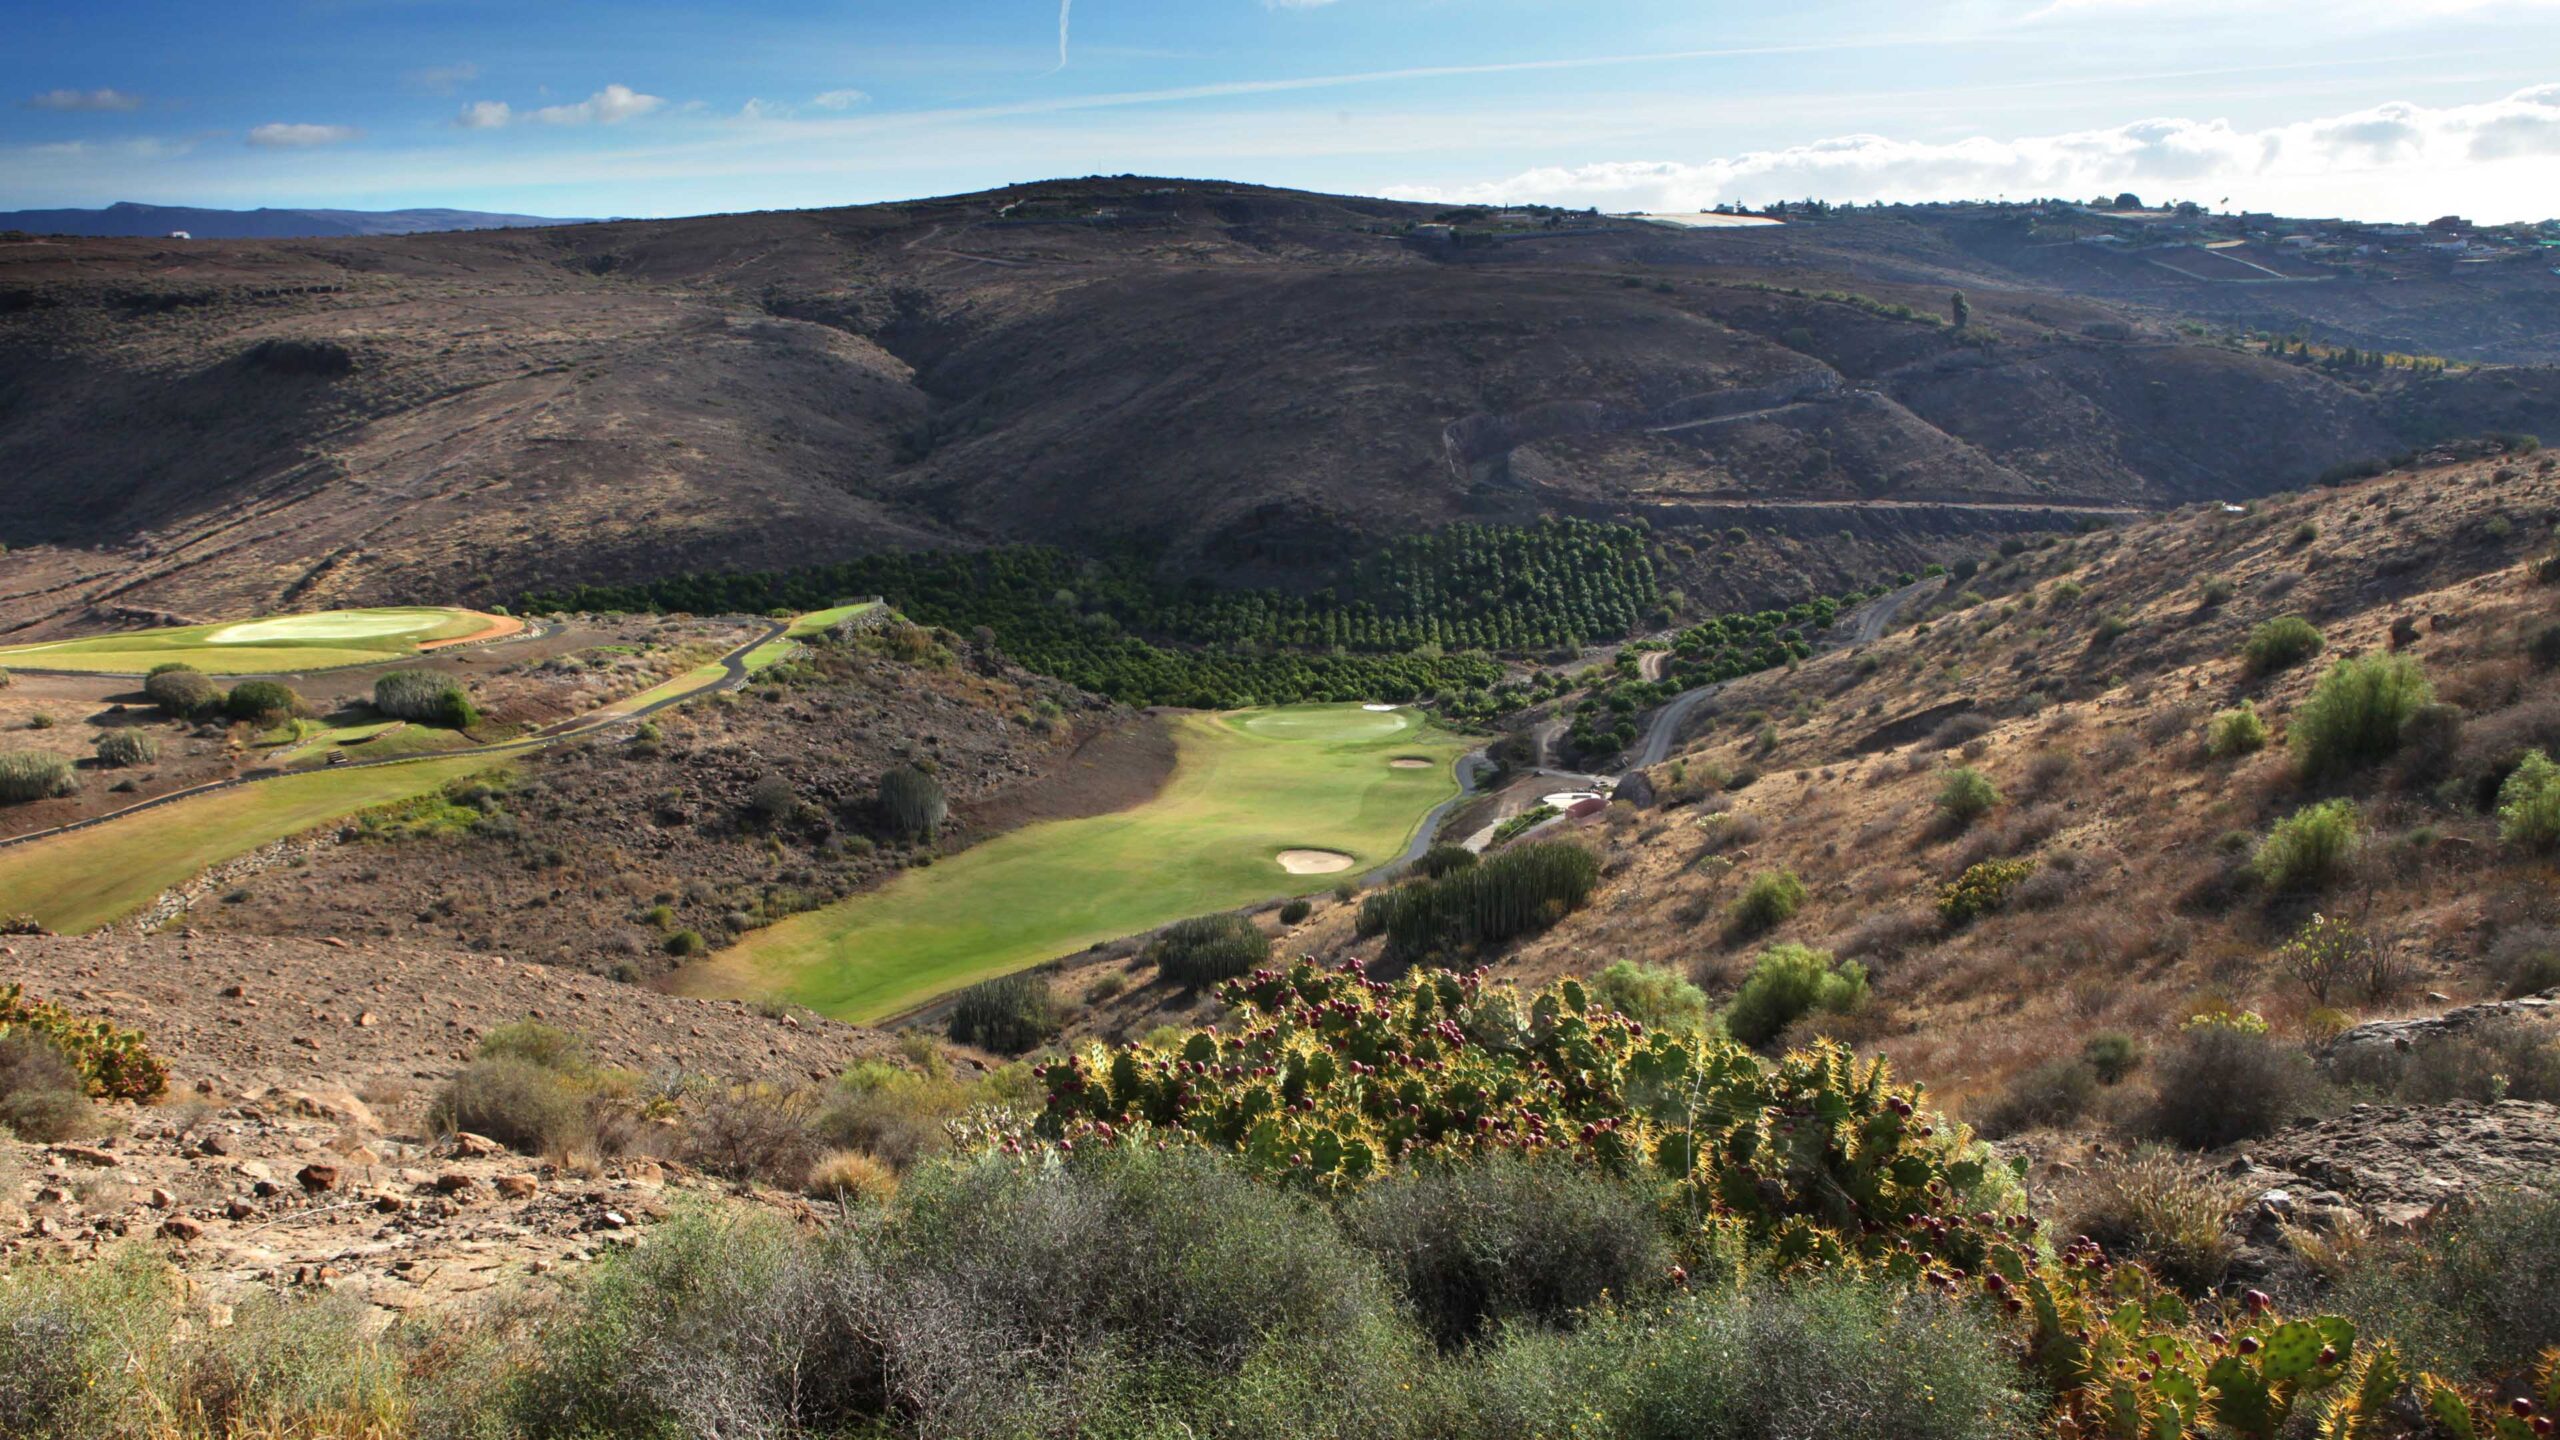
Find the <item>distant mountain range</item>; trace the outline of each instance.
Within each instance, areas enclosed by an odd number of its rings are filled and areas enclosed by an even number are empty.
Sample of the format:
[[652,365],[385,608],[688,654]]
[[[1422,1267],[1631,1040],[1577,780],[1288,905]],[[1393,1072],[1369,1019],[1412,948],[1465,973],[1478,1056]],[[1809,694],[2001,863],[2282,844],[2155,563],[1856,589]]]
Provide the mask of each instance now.
[[0,211],[0,230],[13,229],[37,233],[105,237],[162,237],[180,231],[195,239],[236,238],[268,239],[338,237],[529,227],[582,223],[572,219],[448,209],[411,209],[379,211],[268,208],[233,210],[120,202],[104,208]]

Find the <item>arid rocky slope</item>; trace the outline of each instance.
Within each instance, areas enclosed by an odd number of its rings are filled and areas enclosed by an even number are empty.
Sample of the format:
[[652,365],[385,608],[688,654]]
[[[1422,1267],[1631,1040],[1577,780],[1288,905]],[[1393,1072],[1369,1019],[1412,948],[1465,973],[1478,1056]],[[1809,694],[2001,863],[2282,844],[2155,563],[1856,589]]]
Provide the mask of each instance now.
[[[2180,328],[2186,290],[2056,270],[1957,212],[1853,215],[1753,232],[1560,222],[1486,244],[1451,244],[1429,208],[1211,183],[1071,181],[909,204],[534,230],[287,242],[0,238],[0,460],[14,486],[0,529],[0,632],[38,633],[129,611],[214,615],[393,598],[492,602],[574,581],[833,560],[864,549],[1022,540],[1152,548],[1188,571],[1311,584],[1370,537],[1458,519],[1640,513],[1668,526],[1867,536],[1895,566],[1928,556],[1928,538],[2015,530],[2022,505],[2142,505],[2265,491],[2444,434],[2560,428],[2560,388],[2547,371],[2496,369],[2419,382],[2398,371],[2334,373],[2272,359]],[[2432,338],[2456,315],[2523,304],[2479,277],[2335,275],[2303,294],[2435,297],[2394,310]],[[1703,604],[1769,598],[1748,572],[1701,577]],[[1968,329],[1942,323],[1955,288],[1971,297]],[[2354,327],[2281,311],[2265,322]]]

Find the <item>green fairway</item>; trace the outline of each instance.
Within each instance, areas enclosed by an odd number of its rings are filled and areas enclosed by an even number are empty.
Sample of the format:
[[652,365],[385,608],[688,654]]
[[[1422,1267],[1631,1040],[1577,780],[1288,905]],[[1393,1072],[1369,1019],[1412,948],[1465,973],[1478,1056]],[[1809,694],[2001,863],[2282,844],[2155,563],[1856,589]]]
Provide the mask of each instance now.
[[474,635],[499,622],[475,612],[443,607],[396,607],[269,617],[246,621],[121,633],[0,649],[0,666],[107,674],[143,674],[163,663],[184,663],[212,676],[287,673],[384,662],[414,655],[422,644]]
[[796,619],[786,633],[789,638],[805,638],[823,633],[848,618],[877,608],[880,602],[869,601],[805,613]]
[[[882,888],[747,934],[737,945],[679,975],[694,992],[759,997],[778,995],[842,1019],[868,1020],[898,1013],[960,986],[1182,917],[1332,886],[1341,876],[1289,874],[1277,860],[1283,849],[1322,849],[1354,856],[1356,873],[1395,858],[1430,808],[1457,790],[1450,765],[1468,742],[1432,728],[1417,711],[1372,712],[1357,706],[1300,706],[1173,718],[1176,771],[1158,796],[1128,811],[1024,827],[894,879]],[[1429,757],[1428,768],[1395,767],[1397,757]]]
[[459,777],[494,767],[487,757],[467,756],[380,768],[325,771],[259,782],[201,796],[102,825],[0,852],[0,911],[29,914],[60,933],[80,934],[120,918],[202,871],[265,844],[369,807],[423,794]]

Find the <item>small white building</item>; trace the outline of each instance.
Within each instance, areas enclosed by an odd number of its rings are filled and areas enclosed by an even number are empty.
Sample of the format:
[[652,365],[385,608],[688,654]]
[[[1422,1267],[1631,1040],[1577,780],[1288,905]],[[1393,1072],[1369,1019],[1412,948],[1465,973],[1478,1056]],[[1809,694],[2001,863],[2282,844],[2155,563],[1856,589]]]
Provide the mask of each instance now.
[[192,240],[192,233],[182,230],[175,230],[168,232],[167,238],[173,240]]

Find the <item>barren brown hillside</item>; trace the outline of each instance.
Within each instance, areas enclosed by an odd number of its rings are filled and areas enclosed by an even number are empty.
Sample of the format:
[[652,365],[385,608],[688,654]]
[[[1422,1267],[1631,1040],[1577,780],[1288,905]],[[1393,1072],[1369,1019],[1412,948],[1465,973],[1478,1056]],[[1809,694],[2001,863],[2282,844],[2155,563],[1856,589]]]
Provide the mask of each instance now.
[[[2219,341],[2256,322],[2198,306],[2187,284],[2053,270],[1964,210],[1858,213],[1757,231],[1688,231],[1571,216],[1452,239],[1432,208],[1210,183],[1066,181],[908,204],[513,231],[294,242],[0,238],[0,460],[13,486],[0,526],[0,625],[20,634],[142,613],[202,616],[397,598],[490,602],[578,581],[824,561],[875,548],[1028,540],[1158,550],[1180,570],[1308,583],[1379,535],[1461,519],[1638,513],[1672,528],[1738,525],[1821,541],[1852,528],[1898,568],[1930,557],[1932,540],[2057,522],[2049,506],[2142,506],[2266,491],[2449,434],[2560,429],[2560,389],[2545,370],[2329,372]],[[2327,325],[2282,306],[2396,304],[2425,342],[2473,311],[2535,314],[2513,275],[2339,272],[2288,290],[2266,323]],[[1745,578],[1707,604],[1771,598]],[[1955,288],[1969,295],[1969,326],[1946,323]],[[2470,358],[2549,359],[2508,344]],[[1842,501],[1902,506],[1843,515]]]

